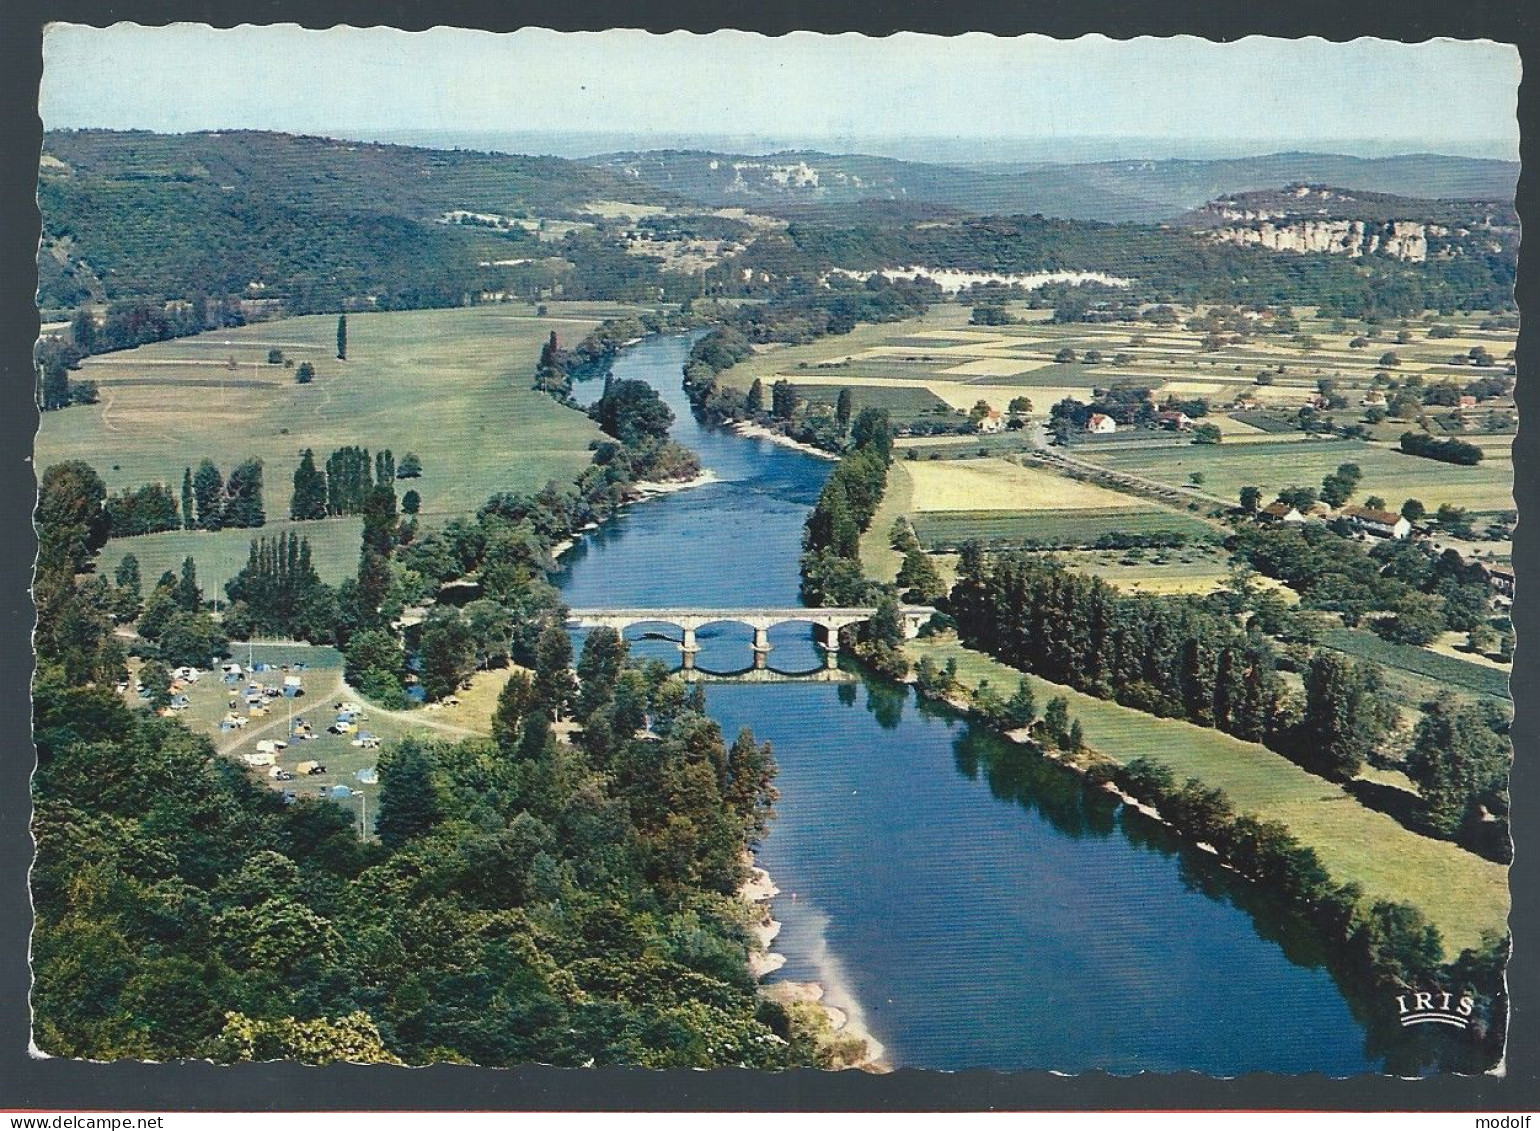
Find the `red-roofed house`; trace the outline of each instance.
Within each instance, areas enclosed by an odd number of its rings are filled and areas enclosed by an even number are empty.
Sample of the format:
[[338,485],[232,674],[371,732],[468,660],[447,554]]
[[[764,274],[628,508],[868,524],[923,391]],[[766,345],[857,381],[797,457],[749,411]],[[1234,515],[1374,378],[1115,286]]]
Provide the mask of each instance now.
[[1117,430],[1117,424],[1111,417],[1101,413],[1097,413],[1090,416],[1086,425],[1086,432],[1094,434],[1114,434]]

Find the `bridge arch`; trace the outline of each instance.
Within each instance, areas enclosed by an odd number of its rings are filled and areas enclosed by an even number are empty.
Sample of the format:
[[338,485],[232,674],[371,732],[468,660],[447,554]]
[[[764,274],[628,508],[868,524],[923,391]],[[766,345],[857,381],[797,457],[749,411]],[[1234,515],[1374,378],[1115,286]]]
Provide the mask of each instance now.
[[[840,629],[869,620],[877,611],[875,607],[752,607],[736,609],[655,609],[625,608],[603,609],[583,608],[570,610],[567,622],[570,628],[612,627],[624,635],[626,629],[647,624],[658,624],[677,628],[681,634],[680,648],[685,670],[693,670],[696,653],[700,651],[695,634],[702,628],[721,623],[744,625],[754,631],[752,648],[755,668],[765,669],[770,648],[769,630],[786,624],[807,623],[822,634],[827,668],[837,667]],[[937,610],[928,606],[902,606],[900,610],[907,636],[912,638]]]

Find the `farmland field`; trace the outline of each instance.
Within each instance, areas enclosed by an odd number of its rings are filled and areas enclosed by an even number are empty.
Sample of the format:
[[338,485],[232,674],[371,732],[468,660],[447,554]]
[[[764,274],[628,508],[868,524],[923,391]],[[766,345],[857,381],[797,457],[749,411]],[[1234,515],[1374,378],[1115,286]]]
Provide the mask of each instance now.
[[1327,440],[1316,443],[1287,442],[1287,446],[1265,443],[1167,448],[1121,447],[1114,449],[1083,445],[1076,450],[1079,457],[1116,471],[1131,473],[1179,487],[1187,483],[1192,472],[1203,473],[1205,493],[1236,499],[1242,486],[1257,485],[1269,500],[1282,488],[1292,485],[1319,486],[1322,478],[1343,463],[1358,463],[1363,473],[1356,500],[1379,494],[1394,508],[1409,496],[1421,499],[1431,512],[1444,502],[1483,512],[1512,510],[1512,460],[1497,451],[1472,468],[1406,455],[1395,449],[1361,441]]
[[1179,533],[1193,540],[1214,535],[1213,528],[1195,517],[1157,509],[1130,507],[1118,509],[1042,511],[960,511],[919,513],[911,516],[918,538],[927,548],[956,547],[968,541],[1019,543],[1026,539],[1041,544],[1071,547],[1088,545],[1108,534],[1136,534]]
[[914,484],[912,508],[918,512],[947,511],[987,511],[1129,509],[1129,496],[1092,484],[1080,482],[1034,467],[1026,467],[1001,459],[987,458],[967,461],[917,461],[906,469]]
[[[895,387],[857,385],[851,387],[852,410],[855,414],[868,407],[886,410],[894,421],[902,424],[911,418],[933,414],[952,415],[952,410],[945,402],[923,386]],[[835,406],[840,393],[840,387],[822,384],[796,384],[798,397],[812,404]]]
[[1451,686],[1481,695],[1510,700],[1509,673],[1496,667],[1477,663],[1414,646],[1386,641],[1366,630],[1335,628],[1322,633],[1322,643],[1335,650],[1424,677],[1440,687]]
[[[1180,549],[1141,551],[1104,550],[1055,552],[1053,557],[1070,569],[1098,577],[1125,592],[1150,595],[1207,594],[1223,587],[1231,569],[1227,555],[1220,550],[1200,546]],[[1272,579],[1263,579],[1257,583],[1262,584]]]
[[[270,523],[287,518],[292,476],[302,449],[314,448],[318,465],[336,448],[350,444],[419,454],[424,475],[408,484],[421,494],[426,522],[473,510],[498,490],[530,490],[575,476],[589,460],[588,443],[600,434],[585,416],[528,387],[541,342],[554,330],[567,344],[581,337],[610,307],[552,304],[546,319],[519,305],[349,315],[348,361],[335,361],[335,316],[300,317],[162,342],[88,360],[77,376],[98,382],[101,403],[44,414],[37,442],[39,466],[80,458],[96,467],[111,491],[157,481],[179,488],[184,468],[209,457],[225,472],[250,455],[264,460],[264,503]],[[168,549],[162,555],[143,538],[110,547],[104,560],[113,564],[124,549],[161,559],[188,549],[210,564],[199,573],[211,581],[233,560],[243,561],[251,531],[209,536],[164,536]],[[306,523],[316,555],[334,566],[357,553],[356,528],[348,524]],[[292,369],[266,363],[270,348],[316,367],[314,383],[298,385]]]
[[[1478,942],[1482,929],[1505,930],[1509,898],[1506,868],[1451,844],[1414,834],[1389,816],[1363,806],[1339,786],[1312,775],[1267,748],[1178,720],[1162,719],[1032,677],[1040,704],[1053,694],[1067,698],[1071,715],[1081,720],[1089,747],[1122,764],[1143,756],[1170,766],[1179,780],[1197,776],[1205,785],[1224,789],[1239,810],[1284,822],[1301,842],[1314,848],[1335,881],[1360,883],[1367,900],[1400,900],[1420,907],[1441,932],[1448,957]],[[928,654],[940,664],[955,656],[961,682],[970,687],[987,678],[996,688],[1014,688],[1021,673],[962,645],[949,637],[916,640],[905,646],[915,659]]]

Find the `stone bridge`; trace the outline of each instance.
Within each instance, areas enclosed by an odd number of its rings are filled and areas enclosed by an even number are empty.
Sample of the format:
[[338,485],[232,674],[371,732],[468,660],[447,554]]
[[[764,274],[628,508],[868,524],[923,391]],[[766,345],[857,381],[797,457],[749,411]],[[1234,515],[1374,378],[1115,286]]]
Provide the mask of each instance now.
[[[754,629],[754,669],[765,670],[771,647],[768,636],[770,629],[790,623],[806,623],[813,626],[824,649],[827,669],[837,668],[840,629],[870,620],[877,611],[874,607],[762,608],[729,609],[615,608],[576,608],[569,611],[567,625],[571,628],[612,628],[623,635],[626,629],[642,624],[659,624],[673,626],[681,630],[682,665],[686,671],[694,671],[696,653],[700,650],[696,640],[696,632],[705,626],[720,623],[742,624]],[[912,639],[937,610],[928,606],[900,606],[900,614],[906,638]]]

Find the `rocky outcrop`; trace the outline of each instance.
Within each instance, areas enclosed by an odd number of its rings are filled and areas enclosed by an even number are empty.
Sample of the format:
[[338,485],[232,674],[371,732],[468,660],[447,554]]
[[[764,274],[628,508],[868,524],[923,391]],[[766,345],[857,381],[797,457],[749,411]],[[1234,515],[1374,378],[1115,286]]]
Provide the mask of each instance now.
[[1501,250],[1517,238],[1517,217],[1501,202],[1470,200],[1423,200],[1310,185],[1291,185],[1284,189],[1235,194],[1217,199],[1188,215],[1186,222],[1214,240],[1302,254],[1337,254],[1355,258],[1376,255],[1412,263]]
[[1424,262],[1429,256],[1429,237],[1447,235],[1447,230],[1415,221],[1314,220],[1272,220],[1258,217],[1249,223],[1210,229],[1209,238],[1239,244],[1252,244],[1273,250],[1309,253],[1341,254],[1356,258],[1368,254],[1379,254],[1410,262]]

